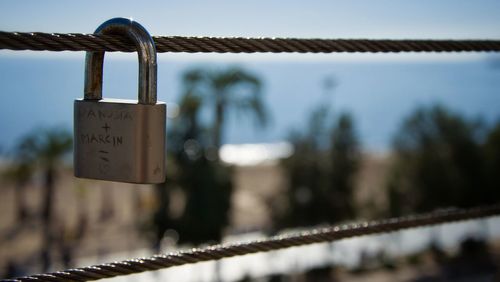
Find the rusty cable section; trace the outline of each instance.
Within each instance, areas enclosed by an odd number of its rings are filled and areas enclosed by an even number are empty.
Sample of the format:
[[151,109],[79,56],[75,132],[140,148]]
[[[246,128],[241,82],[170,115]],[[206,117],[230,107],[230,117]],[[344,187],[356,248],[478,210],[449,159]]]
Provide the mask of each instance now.
[[[203,37],[157,36],[154,39],[156,46],[157,52],[213,53],[324,53],[347,52],[380,53],[401,52],[500,52],[500,40],[381,40],[359,39],[306,39],[284,38],[243,38],[239,37],[229,38]],[[0,49],[46,51],[111,51],[132,52],[136,50],[133,43],[126,38],[108,35],[103,35],[68,33],[44,33],[8,32],[0,31]]]
[[156,270],[182,265],[214,260],[255,253],[264,252],[317,243],[336,241],[342,239],[366,235],[378,234],[397,231],[412,228],[428,226],[459,221],[483,218],[492,216],[500,215],[500,204],[480,207],[468,209],[447,209],[425,214],[367,222],[356,224],[350,224],[324,228],[312,229],[303,232],[286,234],[255,241],[211,246],[166,254],[157,255],[147,258],[140,258],[66,270],[52,273],[34,275],[11,280],[12,281],[88,281]]

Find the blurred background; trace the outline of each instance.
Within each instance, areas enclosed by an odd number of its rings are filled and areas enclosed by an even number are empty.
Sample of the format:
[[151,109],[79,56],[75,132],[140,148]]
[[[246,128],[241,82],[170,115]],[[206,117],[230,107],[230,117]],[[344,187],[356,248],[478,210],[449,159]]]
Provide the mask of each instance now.
[[[0,277],[6,278],[149,255],[215,243],[253,240],[291,230],[455,208],[497,203],[500,198],[500,55],[491,53],[311,54],[158,54],[158,99],[167,102],[168,177],[163,185],[135,185],[73,178],[72,165],[73,100],[83,96],[84,52],[37,52],[0,50],[0,238]],[[496,1],[442,1],[286,1],[253,1],[246,3],[231,1],[86,1],[81,3],[57,1],[0,2],[0,29],[4,31],[76,33],[91,33],[103,22],[114,17],[130,17],[142,24],[153,35],[330,38],[423,39],[500,39],[500,2]],[[199,264],[115,279],[126,281],[497,281],[500,259],[500,217],[406,231]],[[104,97],[137,99],[137,54],[106,53],[103,92]]]

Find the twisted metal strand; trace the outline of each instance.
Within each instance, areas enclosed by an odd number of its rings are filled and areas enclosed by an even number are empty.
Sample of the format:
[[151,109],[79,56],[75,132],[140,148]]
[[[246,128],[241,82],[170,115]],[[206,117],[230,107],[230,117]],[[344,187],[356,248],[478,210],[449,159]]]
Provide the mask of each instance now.
[[[284,38],[237,38],[193,37],[167,36],[158,36],[153,37],[158,52],[213,53],[321,53],[348,52],[380,52],[384,53],[395,52],[496,52],[500,51],[500,40],[377,40],[355,39],[306,39]],[[47,51],[110,51],[133,52],[137,49],[130,40],[125,38],[109,35],[46,33],[35,32],[31,33],[0,31],[0,49]]]
[[39,274],[15,279],[10,281],[86,281],[119,276],[167,268],[182,265],[214,260],[255,253],[283,249],[291,247],[338,240],[352,237],[391,232],[406,229],[487,217],[491,216],[500,215],[500,204],[480,207],[468,209],[448,209],[425,214],[354,224],[350,224],[324,228],[312,229],[306,231],[276,236],[265,239],[244,243],[238,243],[222,245],[215,245],[203,248],[195,248],[190,250],[173,253],[156,255],[148,258],[139,258],[73,269],[45,274]]

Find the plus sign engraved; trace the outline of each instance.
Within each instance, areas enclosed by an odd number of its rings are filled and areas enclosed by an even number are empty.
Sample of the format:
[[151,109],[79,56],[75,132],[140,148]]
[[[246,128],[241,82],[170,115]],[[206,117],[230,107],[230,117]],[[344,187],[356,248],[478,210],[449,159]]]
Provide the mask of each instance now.
[[110,128],[106,122],[105,125],[102,127],[105,131],[107,135],[108,131]]

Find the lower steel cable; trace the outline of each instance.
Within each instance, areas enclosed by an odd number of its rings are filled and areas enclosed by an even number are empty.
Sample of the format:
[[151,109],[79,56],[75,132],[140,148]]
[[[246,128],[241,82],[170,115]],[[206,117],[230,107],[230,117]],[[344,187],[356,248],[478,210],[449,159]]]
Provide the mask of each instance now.
[[311,229],[303,232],[286,234],[250,242],[218,245],[166,254],[156,255],[151,257],[134,259],[66,270],[64,271],[22,277],[10,281],[88,281],[168,268],[176,266],[215,260],[254,253],[265,252],[293,247],[325,242],[330,242],[352,237],[377,234],[398,231],[406,229],[488,217],[500,215],[500,204],[485,206],[467,209],[453,209],[441,210],[430,213],[389,219],[321,228]]

